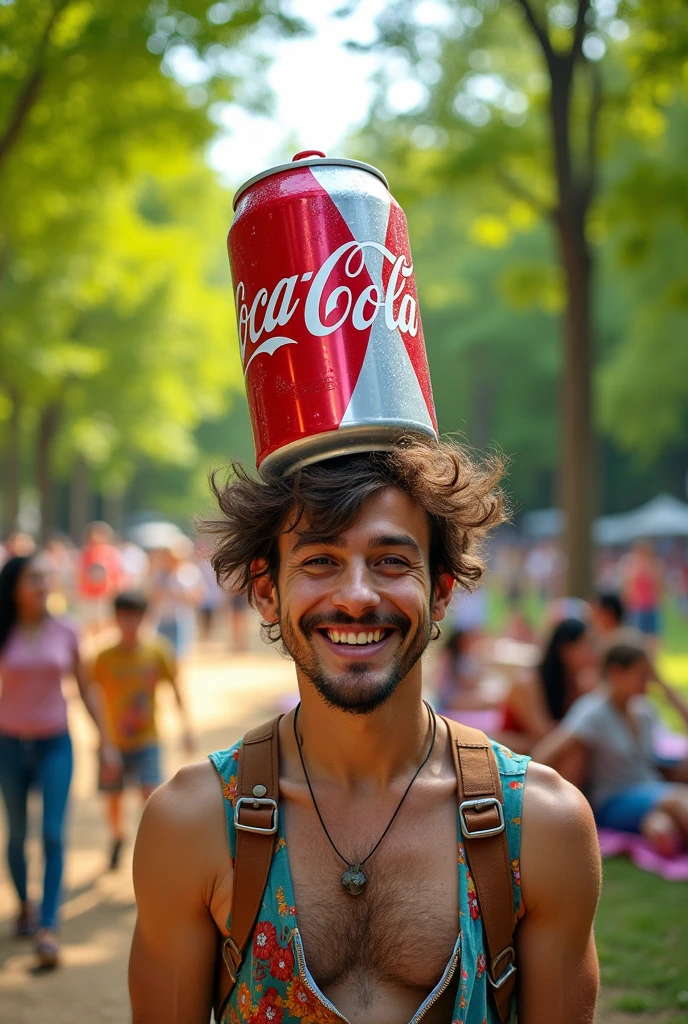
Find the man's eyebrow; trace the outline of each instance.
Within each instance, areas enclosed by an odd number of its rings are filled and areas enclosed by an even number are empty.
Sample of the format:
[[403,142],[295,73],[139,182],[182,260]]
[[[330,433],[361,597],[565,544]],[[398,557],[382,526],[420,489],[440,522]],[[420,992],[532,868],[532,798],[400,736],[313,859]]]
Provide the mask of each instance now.
[[306,532],[297,534],[298,538],[291,552],[295,552],[303,548],[318,544],[338,548],[344,548],[347,546],[346,539],[343,535],[330,535]]
[[371,538],[367,546],[371,549],[382,547],[411,547],[419,557],[422,557],[422,553],[418,544],[411,536],[403,534],[385,534]]

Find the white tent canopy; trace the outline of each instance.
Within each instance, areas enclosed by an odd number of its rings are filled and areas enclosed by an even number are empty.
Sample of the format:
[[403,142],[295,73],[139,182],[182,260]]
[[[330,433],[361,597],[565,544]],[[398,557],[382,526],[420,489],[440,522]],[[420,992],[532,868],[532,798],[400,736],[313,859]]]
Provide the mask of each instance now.
[[[688,537],[688,505],[670,495],[662,494],[636,509],[622,514],[599,517],[594,524],[594,537],[596,542],[604,545],[629,543],[641,539],[654,539]],[[564,523],[563,513],[558,509],[545,509],[526,514],[523,518],[523,526],[525,534],[537,539],[556,537],[561,533]]]

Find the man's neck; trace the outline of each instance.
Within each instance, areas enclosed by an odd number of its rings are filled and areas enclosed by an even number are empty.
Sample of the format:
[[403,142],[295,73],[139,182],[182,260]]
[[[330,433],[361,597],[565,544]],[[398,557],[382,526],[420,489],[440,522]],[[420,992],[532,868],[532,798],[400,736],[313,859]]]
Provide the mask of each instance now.
[[405,775],[420,762],[427,748],[430,733],[428,712],[422,700],[422,676],[419,662],[387,701],[368,714],[354,714],[328,706],[310,681],[298,672],[301,701],[297,725],[298,736],[311,779],[323,776],[348,789],[385,789],[397,775]]

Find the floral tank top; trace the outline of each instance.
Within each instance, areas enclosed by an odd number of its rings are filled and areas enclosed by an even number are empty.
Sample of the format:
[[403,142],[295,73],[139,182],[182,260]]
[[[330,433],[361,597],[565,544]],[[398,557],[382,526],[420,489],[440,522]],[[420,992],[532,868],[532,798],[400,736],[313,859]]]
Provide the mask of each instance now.
[[[283,812],[280,807],[279,832],[267,884],[251,942],[248,946],[238,977],[219,1024],[348,1024],[346,1019],[319,989],[306,964],[297,918],[285,839]],[[459,829],[457,817],[460,932],[451,958],[438,984],[423,1002],[409,1024],[420,1024],[426,1011],[459,976],[451,1024],[499,1024],[498,1016],[488,992],[483,931],[475,886],[469,871]],[[492,745],[501,777],[509,855],[512,871],[514,914],[518,913],[520,902],[520,834],[522,801],[528,757],[516,754],[493,741]],[[208,755],[222,781],[230,852],[235,857],[236,837],[233,816],[240,742],[231,748]]]

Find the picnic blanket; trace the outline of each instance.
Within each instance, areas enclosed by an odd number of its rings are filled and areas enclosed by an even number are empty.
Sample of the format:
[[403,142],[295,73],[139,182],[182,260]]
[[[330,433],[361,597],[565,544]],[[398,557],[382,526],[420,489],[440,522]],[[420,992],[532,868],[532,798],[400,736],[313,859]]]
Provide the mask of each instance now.
[[655,852],[647,840],[642,836],[632,833],[600,828],[598,832],[601,853],[605,859],[625,853],[634,864],[641,869],[658,875],[668,881],[681,881],[688,882],[688,853],[680,854],[672,858],[666,858]]

